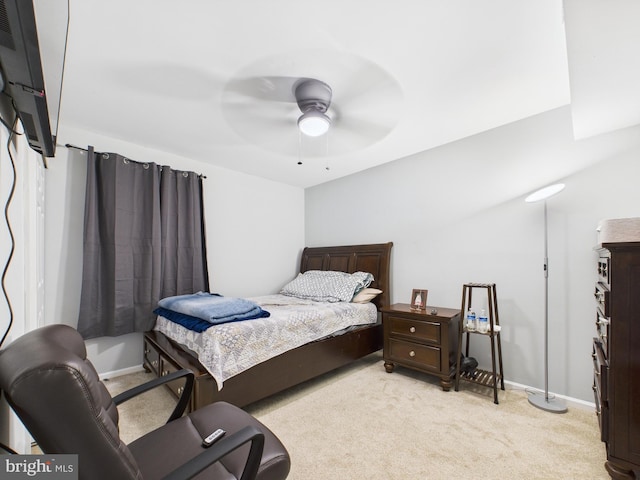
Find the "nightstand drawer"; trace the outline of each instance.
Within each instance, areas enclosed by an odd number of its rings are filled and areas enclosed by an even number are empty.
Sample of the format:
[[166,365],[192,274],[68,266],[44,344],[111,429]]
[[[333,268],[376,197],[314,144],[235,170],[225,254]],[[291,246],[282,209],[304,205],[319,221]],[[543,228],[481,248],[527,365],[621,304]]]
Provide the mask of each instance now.
[[400,362],[406,365],[412,365],[421,369],[439,371],[441,370],[441,349],[437,347],[427,346],[395,339],[389,339],[389,359]]
[[385,370],[391,374],[397,364],[403,366],[438,376],[443,390],[448,391],[452,385],[451,379],[455,369],[455,354],[457,350],[458,330],[460,319],[460,310],[443,307],[435,307],[431,306],[422,311],[415,310],[408,304],[395,304],[381,309],[383,326],[384,340],[383,356]]
[[414,341],[423,341],[439,345],[441,342],[441,328],[440,324],[421,320],[413,320],[390,315],[384,320],[389,323],[389,335],[396,337],[401,336]]

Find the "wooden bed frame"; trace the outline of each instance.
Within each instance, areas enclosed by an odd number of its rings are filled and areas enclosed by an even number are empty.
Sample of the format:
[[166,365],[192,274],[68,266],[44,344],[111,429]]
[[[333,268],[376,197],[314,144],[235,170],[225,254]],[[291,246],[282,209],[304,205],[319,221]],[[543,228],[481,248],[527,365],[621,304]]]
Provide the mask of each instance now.
[[[187,368],[194,371],[196,378],[190,407],[195,410],[207,404],[222,400],[242,407],[350,363],[382,348],[382,324],[378,323],[361,327],[339,336],[331,337],[310,343],[289,351],[253,367],[225,381],[222,390],[218,391],[215,381],[197,359],[176,343],[157,331],[146,332],[144,336],[144,368],[160,376],[182,368]],[[350,272],[362,271],[372,273],[375,279],[371,286],[384,292],[373,300],[378,309],[390,304],[390,254],[393,243],[324,247],[308,247],[303,250],[300,263],[300,272],[311,270],[332,270]],[[181,382],[177,381],[174,385],[168,385],[177,396],[181,391]]]

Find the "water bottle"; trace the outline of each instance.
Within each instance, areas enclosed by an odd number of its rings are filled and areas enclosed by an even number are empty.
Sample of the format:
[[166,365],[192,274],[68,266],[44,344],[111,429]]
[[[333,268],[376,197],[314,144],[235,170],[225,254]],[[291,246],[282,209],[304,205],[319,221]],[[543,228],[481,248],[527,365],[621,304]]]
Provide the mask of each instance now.
[[484,309],[482,309],[478,319],[478,331],[482,333],[487,333],[489,329],[489,325],[488,318]]
[[475,331],[476,329],[476,315],[474,310],[470,307],[467,314],[466,321],[466,327],[468,331]]

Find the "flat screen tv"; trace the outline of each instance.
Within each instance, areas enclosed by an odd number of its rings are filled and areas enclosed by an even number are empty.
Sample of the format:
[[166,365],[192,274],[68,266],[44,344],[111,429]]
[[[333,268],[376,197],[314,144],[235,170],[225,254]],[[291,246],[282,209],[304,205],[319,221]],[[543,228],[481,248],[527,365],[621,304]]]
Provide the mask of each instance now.
[[[0,0],[0,61],[1,87],[10,100],[21,122],[30,147],[48,158],[55,155],[57,125],[61,87],[61,75],[64,57],[52,59],[54,70],[58,70],[51,84],[46,85],[42,54],[43,49],[39,41],[39,28],[59,19],[59,13],[52,14],[51,7],[63,5],[64,13],[68,17],[68,4],[62,4],[57,0],[48,0],[39,3],[42,5],[40,15],[43,21],[37,23],[38,9],[33,0]],[[59,32],[53,32],[57,37],[53,43],[50,39],[41,40],[43,48],[46,43],[50,46],[58,47],[61,40],[66,45],[66,37],[64,31],[61,39]],[[48,31],[41,28],[45,33],[45,38]],[[48,98],[47,93],[54,94]]]

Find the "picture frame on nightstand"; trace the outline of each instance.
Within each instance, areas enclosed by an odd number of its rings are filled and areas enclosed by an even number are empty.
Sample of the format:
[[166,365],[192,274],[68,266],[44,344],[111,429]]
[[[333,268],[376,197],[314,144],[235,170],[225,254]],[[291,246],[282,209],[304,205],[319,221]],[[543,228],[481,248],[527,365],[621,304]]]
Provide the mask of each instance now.
[[413,289],[411,296],[411,309],[419,311],[424,311],[426,310],[428,290],[422,289]]

